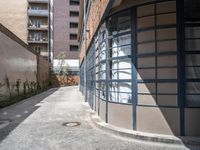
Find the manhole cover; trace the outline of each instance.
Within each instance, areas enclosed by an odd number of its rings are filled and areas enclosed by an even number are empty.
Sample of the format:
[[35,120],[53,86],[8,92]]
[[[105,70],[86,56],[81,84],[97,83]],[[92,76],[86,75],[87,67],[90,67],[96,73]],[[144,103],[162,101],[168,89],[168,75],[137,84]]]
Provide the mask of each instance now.
[[70,127],[75,127],[80,125],[82,123],[78,122],[67,122],[63,123],[63,126]]

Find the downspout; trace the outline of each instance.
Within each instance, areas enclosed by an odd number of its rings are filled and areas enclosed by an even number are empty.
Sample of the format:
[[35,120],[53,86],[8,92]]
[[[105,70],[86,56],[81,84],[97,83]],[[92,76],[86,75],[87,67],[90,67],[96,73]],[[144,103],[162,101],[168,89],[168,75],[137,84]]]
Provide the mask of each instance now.
[[84,47],[84,88],[85,102],[87,102],[87,95],[86,91],[87,93],[86,81],[87,77],[86,79],[86,0],[84,0],[84,15],[83,19],[84,25],[83,35]]

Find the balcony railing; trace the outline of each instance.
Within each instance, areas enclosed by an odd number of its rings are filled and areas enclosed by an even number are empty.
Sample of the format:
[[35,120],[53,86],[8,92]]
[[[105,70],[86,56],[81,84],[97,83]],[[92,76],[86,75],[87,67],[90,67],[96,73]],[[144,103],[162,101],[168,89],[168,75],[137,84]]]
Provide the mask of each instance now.
[[48,43],[48,39],[46,38],[28,38],[28,43]]
[[29,25],[28,28],[30,30],[41,30],[48,31],[48,25],[40,25],[39,27],[34,25]]
[[48,0],[28,0],[29,3],[48,3]]
[[31,16],[43,16],[48,17],[48,13],[49,14],[47,9],[28,9],[28,15]]

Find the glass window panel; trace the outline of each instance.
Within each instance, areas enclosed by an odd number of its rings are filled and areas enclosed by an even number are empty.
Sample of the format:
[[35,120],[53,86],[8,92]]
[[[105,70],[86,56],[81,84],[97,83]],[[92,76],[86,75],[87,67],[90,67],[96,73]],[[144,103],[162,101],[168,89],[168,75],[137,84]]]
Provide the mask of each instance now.
[[177,51],[177,44],[176,40],[171,40],[169,41],[158,41],[157,44],[157,52],[171,52],[174,51],[172,52]]
[[137,79],[139,80],[150,79],[155,79],[155,69],[138,69]]
[[200,38],[200,27],[185,27],[185,38]]
[[190,55],[186,55],[186,66],[200,66],[200,55],[196,54],[192,54]]
[[185,50],[188,51],[200,51],[200,39],[193,39],[189,40],[185,40]]
[[157,3],[156,6],[157,13],[163,13],[176,12],[176,2],[174,1],[170,1],[172,2],[167,2]]
[[151,16],[149,17],[139,18],[137,21],[137,28],[139,29],[153,27],[155,26],[155,16]]
[[167,14],[157,15],[157,25],[163,25],[172,24],[176,24],[176,13],[171,13],[173,14]]
[[144,58],[138,58],[137,61],[138,68],[149,67],[155,67],[155,57],[146,57]]
[[104,91],[100,91],[100,98],[104,100],[106,99],[106,92]]
[[115,35],[119,33],[124,33],[122,32],[130,31],[130,26],[131,28],[130,21],[130,11],[127,11],[123,12],[118,15],[114,15],[114,16],[109,18],[108,24],[109,28],[109,35]]
[[168,66],[166,67],[175,66],[177,65],[177,57],[176,59],[177,56],[170,55],[168,56],[158,56],[157,59],[157,66],[160,67],[165,67]]
[[158,29],[157,32],[157,39],[159,40],[163,40],[176,39],[176,28],[167,28],[163,29]]
[[112,60],[111,62],[111,66],[112,68],[110,69],[122,69],[131,68],[131,59],[115,59],[117,60]]
[[99,61],[107,59],[106,58],[106,53],[107,52],[103,51],[99,54]]
[[140,7],[137,8],[137,17],[148,16],[149,15],[153,15],[155,11],[154,4],[150,4],[152,5],[148,5]]
[[99,71],[105,71],[106,69],[106,63],[100,63],[99,66]]
[[137,47],[138,45],[137,52],[138,54],[142,54],[155,53],[155,44],[153,41],[152,43],[148,43],[138,44]]
[[190,107],[200,107],[200,95],[186,95],[186,105]]
[[154,41],[155,39],[155,31],[153,30],[148,30],[150,31],[146,31],[138,32],[137,35],[137,41],[139,42],[143,42]]
[[186,93],[189,94],[200,94],[200,82],[187,82],[186,85]]
[[131,82],[112,82],[110,83],[109,84],[109,91],[118,92],[124,92],[131,93],[132,92],[131,89],[132,89],[131,86]]
[[200,67],[187,67],[185,68],[186,72],[186,79],[200,79]]
[[106,72],[105,71],[101,71],[100,73],[99,71],[99,79],[101,80],[105,80],[106,78]]
[[109,101],[112,101],[122,103],[131,103],[131,93],[118,93],[110,92],[109,95]]
[[177,83],[157,83],[157,93],[161,93],[172,94],[177,94]]
[[111,72],[112,76],[111,79],[131,79],[131,69],[127,69],[125,70],[112,70]]
[[127,45],[129,46],[125,46],[113,48],[111,49],[112,53],[113,54],[109,57],[115,57],[126,56],[130,56],[131,54],[131,45]]
[[131,35],[130,34],[126,34],[112,39],[109,41],[112,43],[112,47],[119,47],[123,45],[131,44]]

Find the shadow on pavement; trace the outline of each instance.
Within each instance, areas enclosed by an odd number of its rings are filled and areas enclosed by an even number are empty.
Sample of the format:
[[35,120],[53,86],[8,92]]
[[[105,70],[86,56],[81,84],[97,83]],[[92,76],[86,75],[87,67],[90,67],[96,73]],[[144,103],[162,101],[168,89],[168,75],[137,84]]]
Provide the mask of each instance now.
[[30,98],[24,100],[20,102],[7,107],[2,109],[0,109],[0,121],[7,121],[11,122],[9,124],[5,126],[0,123],[0,142],[9,135],[9,133],[17,127],[22,122],[27,118],[35,111],[41,106],[36,104],[38,104],[43,102],[43,100],[58,90],[60,88],[53,88]]

